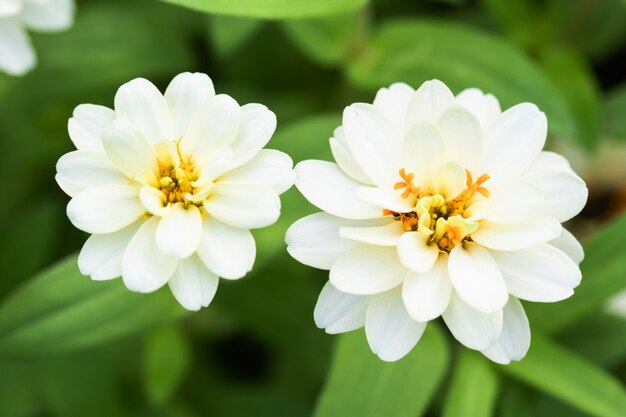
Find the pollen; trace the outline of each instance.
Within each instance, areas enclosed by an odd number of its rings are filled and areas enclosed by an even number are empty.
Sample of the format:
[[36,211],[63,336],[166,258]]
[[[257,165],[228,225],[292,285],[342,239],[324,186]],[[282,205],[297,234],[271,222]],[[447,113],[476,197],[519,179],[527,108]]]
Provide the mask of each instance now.
[[179,141],[164,142],[156,147],[157,153],[157,157],[158,173],[157,177],[159,189],[165,194],[167,203],[175,203],[180,202],[186,204],[195,204],[192,200],[192,196],[195,194],[196,190],[193,184],[198,178],[192,158],[188,155],[184,155],[181,151]]
[[474,221],[464,218],[465,212],[477,194],[485,198],[490,196],[489,190],[482,185],[490,179],[489,174],[483,174],[474,181],[470,172],[466,169],[466,187],[459,195],[447,201],[442,194],[425,192],[413,182],[416,176],[412,173],[407,173],[404,168],[398,172],[402,180],[394,185],[395,190],[404,190],[400,197],[407,199],[415,198],[415,208],[411,211],[401,213],[386,209],[383,210],[383,216],[390,216],[401,222],[406,231],[416,231],[430,237],[429,244],[436,244],[440,251],[448,253],[457,245],[471,241],[471,234],[477,230],[479,224]]

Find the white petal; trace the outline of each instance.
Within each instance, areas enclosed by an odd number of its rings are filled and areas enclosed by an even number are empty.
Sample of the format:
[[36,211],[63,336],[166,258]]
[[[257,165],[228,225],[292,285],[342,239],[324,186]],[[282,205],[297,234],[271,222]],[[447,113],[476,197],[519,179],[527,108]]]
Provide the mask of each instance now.
[[67,214],[72,224],[79,229],[89,233],[105,234],[114,232],[128,226],[142,216],[145,211],[137,197],[137,190],[134,186],[114,185],[106,185],[89,188],[79,193],[71,199],[67,207]]
[[360,245],[340,256],[330,269],[330,281],[336,289],[352,294],[361,295],[377,294],[391,289],[402,283],[408,270],[400,262],[395,248],[366,245]]
[[435,123],[444,111],[454,105],[455,101],[454,96],[445,84],[438,80],[431,80],[423,83],[413,96],[407,110],[407,126],[411,126],[418,122],[426,122]]
[[288,246],[287,250],[293,258],[306,265],[325,270],[329,270],[333,264],[340,256],[358,245],[358,242],[341,238],[339,234],[340,228],[350,226],[360,226],[371,227],[371,222],[348,220],[336,217],[320,212],[305,217],[293,223],[287,231],[285,239]]
[[488,250],[478,245],[469,244],[467,245],[457,245],[450,253],[448,268],[452,284],[460,297],[473,308],[487,314],[500,310],[506,304],[508,297],[508,292],[500,269]]
[[280,194],[286,191],[294,184],[296,175],[293,169],[293,162],[290,156],[280,151],[269,149],[262,149],[253,159],[244,165],[236,169],[225,174],[225,180],[236,181],[259,182],[269,186]]
[[409,272],[403,284],[402,293],[402,297],[407,310],[410,316],[415,320],[421,322],[425,322],[436,319],[447,309],[452,292],[452,287],[447,269],[448,257],[443,255],[438,258],[434,266],[429,271],[422,273]]
[[307,160],[297,164],[295,168],[297,175],[296,186],[307,200],[324,211],[336,216],[352,219],[366,219],[379,217],[383,214],[380,209],[370,204],[363,202],[356,197],[356,192],[361,184],[349,178],[339,169],[337,165],[329,162],[312,160]]
[[363,187],[359,187],[356,192],[357,198],[368,204],[379,208],[379,213],[382,213],[383,209],[387,209],[397,212],[411,212],[415,207],[414,201],[413,204],[407,199],[401,197],[401,192],[390,188]]
[[212,300],[217,290],[219,279],[214,273],[207,269],[197,256],[192,257],[179,261],[176,270],[168,282],[170,290],[179,303],[186,309],[192,311],[196,311],[203,307],[207,307]]
[[76,148],[80,150],[102,151],[102,139],[105,129],[112,123],[115,118],[115,112],[104,106],[89,104],[81,104],[74,109],[73,116],[68,122],[68,129],[69,135]]
[[462,107],[452,107],[445,111],[440,117],[437,122],[437,127],[441,135],[448,161],[455,162],[475,173],[482,161],[483,149],[482,131],[479,123],[473,115]]
[[372,182],[356,161],[350,151],[343,131],[343,127],[340,127],[336,129],[335,128],[334,137],[330,138],[329,142],[332,154],[337,164],[341,169],[345,173],[352,178],[365,184],[371,184]]
[[380,226],[360,227],[341,227],[339,230],[339,235],[343,238],[352,240],[363,243],[382,246],[396,246],[400,238],[405,232],[405,230],[401,222],[393,220],[388,220],[389,223]]
[[501,332],[503,321],[503,314],[502,310],[498,310],[490,314],[486,314],[474,309],[467,304],[454,292],[447,309],[442,316],[447,326],[455,338],[466,347],[477,350],[483,350],[493,345],[497,340]]
[[89,237],[81,249],[78,259],[78,266],[82,274],[89,276],[95,281],[108,280],[122,276],[122,256],[130,240],[140,226],[141,222],[136,222],[131,225],[120,230],[109,234],[94,234]]
[[[222,147],[210,152],[210,154],[203,156],[204,160],[201,162],[202,170],[200,177],[192,184],[195,186],[199,186],[201,187],[212,183],[229,169],[232,167],[234,155],[230,147]],[[248,178],[243,180],[248,181]]]
[[435,172],[433,180],[436,193],[443,195],[446,200],[452,200],[467,188],[467,174],[464,168],[456,163],[452,162],[442,166]]
[[161,253],[180,259],[186,258],[192,255],[199,247],[202,236],[202,218],[199,210],[196,206],[191,204],[186,207],[181,203],[175,203],[166,215],[159,222],[155,235],[157,247]]
[[260,104],[252,103],[241,106],[241,124],[237,136],[232,144],[233,151],[235,158],[233,166],[238,167],[252,160],[269,141],[275,131],[277,123],[275,114],[265,106]]
[[484,94],[481,90],[474,88],[471,88],[464,90],[456,96],[456,103],[471,112],[476,118],[484,129],[486,129],[492,125],[501,113],[500,105],[497,99],[491,94]]
[[57,173],[55,178],[60,187],[71,197],[88,188],[101,185],[111,185],[116,184],[123,185],[128,184],[128,181],[114,165],[109,160],[105,154],[100,152],[77,150],[66,154],[61,157],[57,163],[56,167]]
[[144,223],[135,234],[130,241],[124,252],[122,262],[122,276],[125,286],[132,291],[143,293],[147,293],[155,291],[164,285],[170,278],[173,274],[177,266],[178,262],[176,258],[160,253],[156,245],[155,234],[160,219],[156,217],[152,217]]
[[501,333],[496,344],[482,352],[486,357],[497,363],[504,364],[509,364],[511,360],[518,361],[522,359],[526,354],[530,346],[531,338],[529,323],[527,317],[521,304],[515,297],[511,297],[503,310],[503,323]]
[[189,123],[199,110],[207,105],[208,101],[215,95],[214,87],[211,79],[206,74],[185,72],[177,75],[170,83],[165,92],[164,97],[169,109],[174,127],[175,138],[181,136],[185,136]]
[[[392,186],[397,180],[397,173],[400,168],[399,163],[399,153],[402,137],[396,137],[390,123],[379,110],[372,105],[361,103],[357,103],[345,108],[343,115],[343,127],[349,151],[365,173],[374,183],[380,187]],[[398,149],[393,150],[395,142]],[[399,130],[396,135],[400,136]]]
[[225,223],[237,228],[251,229],[265,227],[275,223],[280,215],[281,203],[277,193],[269,187],[261,184],[236,181],[224,181],[217,182],[208,199],[204,202],[204,206],[210,215]]
[[548,216],[535,215],[519,223],[509,224],[501,224],[484,221],[481,222],[478,230],[471,235],[472,239],[476,242],[491,249],[502,250],[517,250],[526,248],[555,239],[561,234],[562,228],[558,220]]
[[115,95],[114,106],[117,116],[134,126],[151,143],[156,144],[166,140],[174,140],[178,139],[174,135],[170,113],[163,95],[159,91],[150,81],[142,78],[137,78],[121,86]]
[[373,296],[367,310],[365,324],[366,336],[371,349],[378,357],[385,361],[396,361],[405,356],[417,343],[425,330],[426,324],[414,321],[408,314],[402,301],[401,288],[396,289]]
[[14,16],[18,14],[22,11],[23,5],[24,5],[23,0],[5,0],[0,3],[0,18],[4,18]]
[[539,190],[544,195],[544,200],[538,212],[557,218],[560,222],[564,222],[572,218],[580,212],[586,204],[588,196],[588,190],[584,181],[572,172],[563,170],[553,170],[549,171],[535,171],[523,178]]
[[538,302],[553,302],[565,299],[574,293],[573,289],[579,285],[581,280],[581,273],[576,263],[560,250],[549,244],[542,244],[531,248],[518,251],[492,251],[492,255],[498,264],[506,283],[509,292],[518,298]]
[[0,70],[12,75],[22,75],[31,70],[36,64],[36,57],[28,36],[25,31],[17,21],[12,19],[2,19],[0,22]]
[[189,124],[186,135],[181,142],[181,146],[188,152],[193,154],[199,164],[204,165],[208,159],[209,161],[214,151],[220,148],[231,146],[239,129],[241,121],[241,111],[239,105],[234,99],[227,95],[220,94],[211,98],[206,106],[198,112]]
[[74,10],[75,8],[73,0],[36,0],[32,1],[25,1],[23,10],[21,16],[25,25],[31,29],[38,31],[59,31],[67,29],[72,26],[74,18]]
[[424,273],[431,269],[435,263],[439,255],[439,250],[436,244],[428,244],[430,237],[418,232],[407,232],[402,235],[398,242],[397,250],[400,261],[408,268],[417,273]]
[[515,223],[526,220],[530,216],[539,212],[541,206],[544,202],[543,196],[540,190],[532,185],[522,182],[514,182],[509,184],[497,185],[492,187],[486,186],[489,190],[489,197],[483,201],[488,205],[489,209],[486,219],[496,223]]
[[388,88],[383,88],[379,89],[373,102],[373,105],[379,109],[396,126],[401,129],[405,128],[405,122],[407,109],[415,91],[412,87],[404,83],[394,83]]
[[198,255],[204,264],[212,271],[219,276],[226,279],[238,279],[242,277],[252,270],[256,254],[256,248],[254,239],[249,230],[235,228],[214,219],[207,219],[203,223],[201,244],[198,249]]
[[148,186],[143,186],[139,192],[139,199],[146,211],[155,216],[163,217],[167,215],[171,209],[167,202],[167,199],[164,193],[158,189]]
[[327,282],[320,294],[314,310],[314,319],[317,327],[323,329],[329,334],[335,334],[342,333],[354,330],[364,326],[366,310],[370,300],[370,296],[361,296],[349,294],[341,292],[334,288],[330,282]]
[[433,174],[445,161],[445,152],[442,140],[437,129],[433,124],[421,122],[414,125],[406,134],[404,140],[402,154],[403,164],[407,172],[416,174],[415,183],[421,186],[426,186],[430,185]]
[[491,177],[495,181],[499,182],[516,179],[526,170],[539,154],[545,143],[547,132],[547,118],[535,105],[528,103],[523,103],[512,107],[502,113],[487,133],[485,140],[485,157],[483,168]]
[[555,239],[548,242],[551,245],[562,251],[570,257],[576,264],[580,264],[584,258],[584,251],[582,246],[578,240],[567,230],[563,228],[560,236]]
[[108,156],[115,166],[129,178],[132,179],[142,170],[149,170],[153,172],[158,172],[156,155],[153,147],[150,142],[129,124],[121,120],[116,120],[105,130],[103,138],[102,144]]

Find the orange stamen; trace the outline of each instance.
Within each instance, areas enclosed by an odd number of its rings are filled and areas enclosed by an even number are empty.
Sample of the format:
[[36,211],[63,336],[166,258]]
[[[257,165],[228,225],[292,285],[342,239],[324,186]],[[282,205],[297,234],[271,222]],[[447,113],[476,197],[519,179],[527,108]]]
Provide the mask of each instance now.
[[404,181],[399,182],[394,185],[394,189],[397,190],[404,188],[407,189],[401,194],[402,198],[407,198],[411,195],[419,196],[420,192],[420,188],[416,186],[412,181],[415,177],[415,174],[411,173],[407,174],[404,168],[399,170],[399,174]]

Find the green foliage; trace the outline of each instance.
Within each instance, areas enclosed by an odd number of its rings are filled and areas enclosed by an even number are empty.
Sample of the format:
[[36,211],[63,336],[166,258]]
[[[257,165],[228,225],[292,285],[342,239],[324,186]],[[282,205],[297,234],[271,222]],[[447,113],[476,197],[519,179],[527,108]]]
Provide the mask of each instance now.
[[448,359],[447,345],[437,325],[430,325],[414,350],[398,362],[386,363],[378,359],[370,350],[362,331],[342,335],[337,345],[333,362],[333,366],[316,408],[315,417],[336,417],[351,416],[374,417],[382,416],[391,417],[415,417],[423,414],[446,371]]
[[626,85],[622,85],[609,93],[604,104],[604,114],[603,133],[610,138],[615,139],[626,140],[626,117],[623,116],[626,114]]
[[349,11],[363,6],[367,0],[308,0],[304,2],[298,2],[290,0],[239,0],[235,1],[231,0],[164,0],[164,1],[186,7],[209,13],[225,14],[230,15],[255,17],[273,19],[298,18],[314,16],[319,16],[335,14]]

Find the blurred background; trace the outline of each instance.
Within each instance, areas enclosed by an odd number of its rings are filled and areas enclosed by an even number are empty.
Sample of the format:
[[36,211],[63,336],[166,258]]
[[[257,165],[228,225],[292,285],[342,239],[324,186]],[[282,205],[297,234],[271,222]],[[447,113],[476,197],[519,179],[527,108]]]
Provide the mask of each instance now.
[[[61,34],[35,34],[32,39],[40,60],[37,68],[23,78],[0,76],[0,266],[0,417],[111,417],[140,416],[197,417],[418,417],[626,416],[626,296],[618,296],[626,287],[626,122],[626,0],[301,0],[232,0],[78,0],[75,27]],[[583,283],[572,299],[553,305],[526,305],[534,340],[526,360],[502,368],[456,344],[443,326],[430,325],[415,351],[395,364],[383,364],[368,350],[362,330],[341,337],[326,335],[313,324],[312,309],[328,274],[299,264],[286,254],[283,234],[293,221],[315,210],[293,189],[283,196],[283,217],[276,225],[256,232],[258,255],[254,271],[238,282],[222,281],[212,305],[193,315],[179,307],[167,289],[146,296],[129,293],[120,281],[93,282],[77,273],[75,256],[87,236],[71,226],[64,213],[68,198],[54,182],[56,159],[73,148],[65,127],[74,107],[84,102],[112,106],[116,89],[134,77],[147,77],[163,90],[173,76],[184,71],[203,71],[213,79],[217,91],[231,95],[240,103],[263,102],[278,115],[278,131],[268,147],[287,151],[296,162],[306,158],[330,159],[328,142],[345,106],[356,101],[372,102],[376,89],[401,80],[416,88],[426,79],[441,78],[455,93],[472,86],[497,95],[504,109],[523,100],[534,102],[549,116],[549,147],[566,155],[591,189],[586,211],[566,226],[584,241]]]

